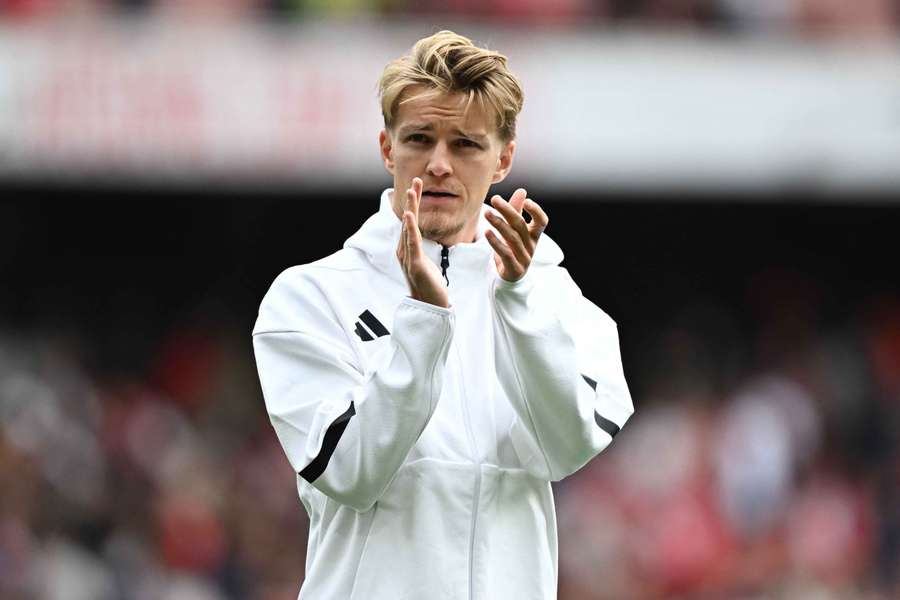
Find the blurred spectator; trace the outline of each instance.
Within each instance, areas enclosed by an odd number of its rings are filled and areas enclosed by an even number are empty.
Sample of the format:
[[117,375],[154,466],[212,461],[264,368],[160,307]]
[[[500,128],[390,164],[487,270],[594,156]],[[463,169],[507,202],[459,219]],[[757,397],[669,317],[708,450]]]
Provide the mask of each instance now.
[[767,533],[784,513],[794,488],[794,484],[800,468],[808,464],[818,449],[821,433],[821,426],[814,402],[798,385],[779,377],[771,376],[753,380],[724,407],[715,447],[716,477],[719,497],[730,526],[740,537],[752,539]]
[[793,23],[796,18],[797,12],[796,0],[718,0],[725,22],[735,29],[748,32],[767,32],[784,33]]
[[0,0],[0,15],[6,15],[13,18],[20,19],[91,17],[98,18],[109,12],[113,4],[113,0]]
[[795,0],[797,7],[797,19],[800,30],[815,33],[833,33],[857,36],[883,37],[894,32],[896,27],[897,7],[893,0],[855,0],[851,2],[844,0]]
[[263,4],[258,0],[155,0],[153,5],[156,14],[166,19],[177,21],[200,22],[225,22],[251,19],[259,15]]

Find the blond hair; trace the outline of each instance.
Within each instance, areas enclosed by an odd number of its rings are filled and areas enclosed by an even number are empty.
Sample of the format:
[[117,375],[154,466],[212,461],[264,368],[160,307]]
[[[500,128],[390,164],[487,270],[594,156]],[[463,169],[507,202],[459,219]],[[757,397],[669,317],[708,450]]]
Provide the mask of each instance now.
[[461,94],[466,95],[466,110],[474,100],[487,113],[494,115],[498,134],[502,141],[507,142],[514,139],[516,118],[523,106],[523,91],[516,77],[508,70],[506,57],[500,53],[475,46],[470,39],[447,30],[443,30],[417,42],[409,54],[392,61],[386,66],[379,83],[379,93],[385,128],[391,130],[398,105],[424,95],[418,94],[401,98],[410,86],[424,86],[429,89],[424,93]]

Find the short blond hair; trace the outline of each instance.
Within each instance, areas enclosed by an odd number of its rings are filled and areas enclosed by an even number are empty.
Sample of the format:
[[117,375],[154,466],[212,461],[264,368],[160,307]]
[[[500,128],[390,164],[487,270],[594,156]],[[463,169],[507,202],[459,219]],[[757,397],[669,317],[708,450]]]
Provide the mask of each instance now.
[[392,61],[386,66],[379,83],[379,93],[385,126],[390,131],[398,106],[421,95],[401,98],[406,90],[413,86],[424,86],[435,92],[450,94],[460,93],[466,96],[467,108],[473,101],[478,103],[485,113],[494,115],[498,134],[502,141],[507,142],[514,139],[516,119],[523,106],[524,95],[519,80],[508,70],[506,57],[500,53],[475,46],[470,39],[448,30],[444,30],[420,40],[414,45],[410,53]]

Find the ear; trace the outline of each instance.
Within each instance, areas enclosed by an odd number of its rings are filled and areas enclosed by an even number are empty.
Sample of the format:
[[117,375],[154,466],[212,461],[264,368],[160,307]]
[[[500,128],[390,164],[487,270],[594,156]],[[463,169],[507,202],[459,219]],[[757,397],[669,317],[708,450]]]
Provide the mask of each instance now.
[[393,175],[394,173],[394,164],[392,152],[393,148],[392,144],[393,144],[391,135],[387,130],[382,129],[379,135],[379,141],[381,157],[385,167],[388,172]]
[[496,168],[492,178],[492,183],[498,183],[504,180],[511,169],[516,148],[516,144],[514,140],[511,140],[504,145],[501,150],[498,158]]

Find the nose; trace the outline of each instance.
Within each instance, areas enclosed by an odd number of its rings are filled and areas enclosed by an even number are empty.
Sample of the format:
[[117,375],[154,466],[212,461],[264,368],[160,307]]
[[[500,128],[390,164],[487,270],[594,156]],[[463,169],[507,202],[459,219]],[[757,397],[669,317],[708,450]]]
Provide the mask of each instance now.
[[444,141],[440,141],[433,146],[432,152],[429,158],[426,170],[428,174],[434,177],[442,177],[452,173],[452,167],[448,147]]

